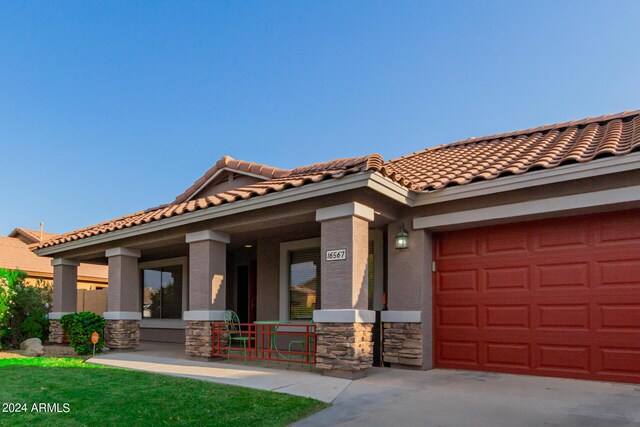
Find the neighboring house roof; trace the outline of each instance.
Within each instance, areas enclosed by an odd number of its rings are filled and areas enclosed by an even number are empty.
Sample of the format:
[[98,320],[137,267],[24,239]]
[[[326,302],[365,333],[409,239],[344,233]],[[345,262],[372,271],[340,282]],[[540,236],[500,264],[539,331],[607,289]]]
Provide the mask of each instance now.
[[[31,251],[30,247],[32,247],[16,237],[0,237],[0,268],[17,269],[27,272],[32,276],[41,276],[52,277],[53,271],[51,264],[51,258],[47,257],[40,257]],[[103,279],[107,279],[108,274],[108,270],[107,266],[88,264],[80,264],[78,270],[78,276],[88,278]],[[100,280],[101,282],[106,280]]]
[[584,163],[601,157],[623,155],[640,148],[640,110],[544,126],[536,128],[501,134],[469,139],[420,151],[385,163],[385,168],[402,174],[409,179],[421,190],[434,190],[455,185],[464,185],[475,181],[494,179],[506,175],[521,174],[534,170],[555,168],[570,163]]
[[[640,110],[545,126],[536,128],[478,138],[473,138],[425,150],[386,162],[377,154],[318,163],[290,170],[277,169],[266,166],[224,157],[211,169],[172,203],[143,211],[74,231],[41,243],[39,249],[160,220],[190,212],[332,179],[339,179],[347,175],[367,171],[376,172],[413,191],[427,191],[515,174],[521,174],[538,169],[549,169],[576,162],[587,162],[600,157],[624,155],[640,148]],[[239,170],[263,176],[266,180],[209,196],[189,200],[211,177],[224,168]]]
[[16,228],[10,233],[9,233],[8,237],[17,238],[29,244],[40,243],[54,238],[60,236],[56,234],[42,231],[42,233],[38,230],[34,230],[22,228]]

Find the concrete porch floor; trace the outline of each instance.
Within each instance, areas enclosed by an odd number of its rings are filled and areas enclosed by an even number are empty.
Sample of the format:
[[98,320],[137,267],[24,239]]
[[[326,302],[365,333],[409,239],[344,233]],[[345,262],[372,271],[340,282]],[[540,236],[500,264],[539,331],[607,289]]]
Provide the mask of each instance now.
[[136,350],[114,350],[87,360],[87,363],[145,371],[159,374],[183,377],[277,392],[312,398],[325,402],[330,403],[350,385],[350,380],[326,377],[318,373],[295,369],[287,370],[284,362],[273,362],[267,367],[245,364],[241,360],[221,361],[213,361],[187,356],[184,352],[184,345],[171,343],[142,342]]

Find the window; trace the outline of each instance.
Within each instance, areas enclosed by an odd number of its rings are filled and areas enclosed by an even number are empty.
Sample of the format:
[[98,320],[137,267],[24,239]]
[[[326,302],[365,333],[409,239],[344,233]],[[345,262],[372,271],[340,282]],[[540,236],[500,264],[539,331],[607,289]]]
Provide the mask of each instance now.
[[312,320],[313,310],[320,308],[321,304],[320,269],[320,248],[295,250],[290,252],[289,275],[289,316],[291,320]]
[[143,269],[141,273],[143,286],[142,305],[142,310],[143,318],[160,319],[182,319],[182,303],[183,285],[182,266],[177,266],[171,266],[155,268]]

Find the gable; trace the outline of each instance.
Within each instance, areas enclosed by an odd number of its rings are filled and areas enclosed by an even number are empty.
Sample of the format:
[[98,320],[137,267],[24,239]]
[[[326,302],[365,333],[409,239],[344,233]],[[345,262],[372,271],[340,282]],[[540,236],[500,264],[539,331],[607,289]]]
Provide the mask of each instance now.
[[227,170],[222,170],[221,173],[210,182],[206,184],[195,192],[189,197],[191,199],[211,196],[238,188],[254,184],[266,180],[263,178],[259,178],[236,172]]

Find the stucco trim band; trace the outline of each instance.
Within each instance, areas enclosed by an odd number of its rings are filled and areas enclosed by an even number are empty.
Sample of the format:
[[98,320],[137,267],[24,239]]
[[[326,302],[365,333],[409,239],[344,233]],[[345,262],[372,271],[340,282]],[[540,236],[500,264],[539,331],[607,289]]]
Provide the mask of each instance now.
[[590,193],[544,199],[477,209],[423,217],[413,218],[413,229],[434,229],[439,227],[477,223],[487,221],[505,219],[514,219],[518,217],[527,217],[532,215],[568,211],[575,211],[576,209],[596,207],[631,202],[640,201],[640,186],[632,186],[616,189],[599,191]]
[[374,220],[375,215],[374,210],[366,206],[356,202],[350,202],[325,208],[321,208],[316,211],[316,221],[320,222],[335,219],[354,216],[370,222]]
[[105,255],[107,258],[117,256],[125,256],[139,258],[142,256],[140,250],[121,247],[106,249]]
[[74,312],[52,312],[48,313],[48,319],[51,320],[58,320],[65,315],[70,314],[76,313]]
[[324,310],[314,310],[313,315],[313,321],[316,323],[375,323],[375,311],[369,310],[345,309],[326,309]]
[[51,261],[51,265],[55,267],[56,266],[68,266],[77,267],[79,264],[79,262],[71,259],[61,258],[56,258]]
[[192,243],[204,241],[213,241],[227,244],[230,243],[230,238],[229,234],[215,231],[211,230],[204,230],[200,231],[186,234],[186,243]]
[[224,321],[225,310],[192,310],[183,312],[183,320],[188,321]]
[[107,320],[142,320],[142,312],[114,311],[109,311],[103,313],[103,317]]
[[384,323],[421,323],[421,311],[402,311],[390,310],[388,311],[381,311],[381,321]]

